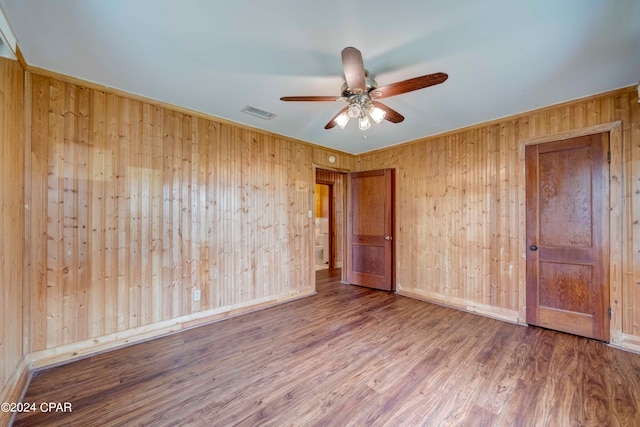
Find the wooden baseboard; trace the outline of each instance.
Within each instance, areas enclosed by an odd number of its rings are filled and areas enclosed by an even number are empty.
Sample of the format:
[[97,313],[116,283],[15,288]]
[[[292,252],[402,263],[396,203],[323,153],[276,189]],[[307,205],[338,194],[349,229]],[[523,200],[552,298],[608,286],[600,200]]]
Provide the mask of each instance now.
[[[27,388],[31,375],[31,370],[27,361],[26,358],[23,358],[12,375],[0,390],[0,403],[15,403],[20,402]],[[13,413],[0,411],[0,426],[8,426],[11,422]]]
[[222,320],[231,317],[288,302],[316,294],[315,288],[307,288],[297,293],[291,293],[259,299],[184,316],[177,318],[90,339],[35,352],[28,354],[25,359],[33,371],[40,370],[49,367],[66,363],[70,361],[105,352],[111,350],[156,338],[187,329]]
[[458,298],[453,298],[435,293],[430,293],[412,289],[403,289],[401,288],[396,290],[396,294],[432,303],[457,309],[512,323],[526,325],[525,319],[520,319],[518,310],[512,310],[485,304],[481,304]]
[[624,350],[640,354],[640,336],[638,336],[627,334],[621,334],[621,343],[611,343],[612,346]]

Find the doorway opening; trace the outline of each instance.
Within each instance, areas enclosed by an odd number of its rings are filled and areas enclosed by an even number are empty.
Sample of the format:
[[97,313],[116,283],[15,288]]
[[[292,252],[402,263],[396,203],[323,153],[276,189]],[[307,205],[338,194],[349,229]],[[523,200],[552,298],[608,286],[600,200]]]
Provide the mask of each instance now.
[[314,241],[313,264],[317,272],[328,270],[341,269],[343,264],[344,244],[346,233],[346,197],[347,173],[328,170],[316,169],[315,205],[314,226]]
[[332,268],[330,261],[332,260],[331,247],[331,232],[332,212],[333,184],[316,183],[316,211],[314,228],[315,230],[315,245],[314,258],[316,271]]

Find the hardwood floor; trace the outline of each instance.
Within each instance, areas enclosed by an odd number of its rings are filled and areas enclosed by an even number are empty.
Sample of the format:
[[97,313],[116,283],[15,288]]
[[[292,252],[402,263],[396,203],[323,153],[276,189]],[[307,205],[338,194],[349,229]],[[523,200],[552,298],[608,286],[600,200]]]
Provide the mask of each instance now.
[[380,291],[339,284],[339,270],[318,273],[318,295],[258,311],[42,371],[32,379],[23,402],[71,402],[73,412],[21,413],[15,418],[15,426],[69,425],[96,426],[130,425],[275,426],[417,425],[522,426],[640,425],[640,355],[611,348],[603,343],[539,328],[514,325]]

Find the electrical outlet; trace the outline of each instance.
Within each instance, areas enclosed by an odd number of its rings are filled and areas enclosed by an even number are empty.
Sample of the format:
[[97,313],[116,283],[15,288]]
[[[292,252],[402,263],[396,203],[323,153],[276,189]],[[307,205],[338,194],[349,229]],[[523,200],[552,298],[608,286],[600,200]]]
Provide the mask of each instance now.
[[193,292],[193,301],[195,302],[200,301],[201,297],[201,290],[197,289],[194,289]]

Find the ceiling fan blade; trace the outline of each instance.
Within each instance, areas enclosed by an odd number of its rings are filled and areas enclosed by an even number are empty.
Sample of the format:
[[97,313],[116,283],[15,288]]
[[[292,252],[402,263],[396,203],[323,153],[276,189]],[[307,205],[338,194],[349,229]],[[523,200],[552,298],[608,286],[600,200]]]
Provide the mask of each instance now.
[[331,96],[290,96],[286,97],[281,97],[280,100],[283,101],[338,101],[343,99],[341,97]]
[[346,106],[340,110],[325,126],[324,128],[326,129],[330,129],[336,126],[337,123],[335,121],[336,118],[347,110],[348,106]]
[[377,99],[387,98],[393,96],[421,89],[442,83],[447,80],[448,75],[444,73],[436,73],[428,75],[422,76],[394,83],[377,88],[369,93],[371,97]]
[[352,92],[356,93],[357,91],[364,92],[366,88],[365,83],[365,72],[361,52],[357,49],[353,47],[348,47],[342,50],[342,60],[345,77],[347,85]]
[[373,101],[374,108],[375,107],[379,108],[385,111],[385,120],[387,120],[393,123],[399,123],[403,121],[404,120],[404,116],[403,116],[399,113],[386,105],[376,101]]

